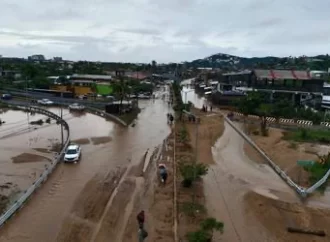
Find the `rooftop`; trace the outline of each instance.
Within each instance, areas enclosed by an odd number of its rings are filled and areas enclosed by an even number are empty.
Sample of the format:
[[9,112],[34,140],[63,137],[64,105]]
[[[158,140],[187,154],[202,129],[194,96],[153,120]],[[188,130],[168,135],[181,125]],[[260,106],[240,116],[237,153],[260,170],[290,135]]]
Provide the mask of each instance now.
[[68,149],[77,149],[79,146],[75,144],[72,144],[68,146]]
[[74,74],[71,76],[71,80],[73,78],[90,79],[95,79],[108,80],[112,80],[112,76],[110,75],[99,75],[83,74]]
[[312,78],[309,71],[286,70],[273,70],[256,69],[254,72],[258,78],[265,79],[283,80],[284,79],[303,80],[307,80],[312,79]]

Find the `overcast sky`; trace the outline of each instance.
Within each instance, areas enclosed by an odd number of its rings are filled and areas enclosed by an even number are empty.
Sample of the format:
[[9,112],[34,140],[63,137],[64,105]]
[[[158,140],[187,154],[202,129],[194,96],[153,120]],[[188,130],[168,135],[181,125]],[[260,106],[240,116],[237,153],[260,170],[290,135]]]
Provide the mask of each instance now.
[[188,61],[218,53],[225,53],[247,57],[271,55],[280,56],[312,55],[330,53],[330,0],[187,0],[33,0],[0,0],[0,55],[25,57],[34,54],[43,54],[48,58],[55,56],[61,56],[66,59],[77,60],[139,62],[151,62],[154,58],[158,63]]

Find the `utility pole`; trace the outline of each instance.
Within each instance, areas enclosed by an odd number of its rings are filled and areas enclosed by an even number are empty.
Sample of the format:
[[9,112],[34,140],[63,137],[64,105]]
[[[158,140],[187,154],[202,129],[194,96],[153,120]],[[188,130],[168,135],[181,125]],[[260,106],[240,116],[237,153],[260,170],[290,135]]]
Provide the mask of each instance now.
[[[63,123],[61,120],[61,148],[62,150],[64,146],[63,127]],[[60,116],[63,121],[63,103],[61,103],[60,106]],[[61,101],[63,101],[63,92],[61,92]]]

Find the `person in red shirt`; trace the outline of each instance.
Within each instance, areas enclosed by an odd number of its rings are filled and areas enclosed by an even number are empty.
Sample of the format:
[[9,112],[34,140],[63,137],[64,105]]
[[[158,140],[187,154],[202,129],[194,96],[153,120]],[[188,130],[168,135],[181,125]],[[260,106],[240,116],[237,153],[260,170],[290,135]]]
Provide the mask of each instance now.
[[143,227],[145,219],[145,215],[144,210],[140,210],[142,211],[139,213],[138,212],[137,219],[139,225],[139,228],[143,229]]

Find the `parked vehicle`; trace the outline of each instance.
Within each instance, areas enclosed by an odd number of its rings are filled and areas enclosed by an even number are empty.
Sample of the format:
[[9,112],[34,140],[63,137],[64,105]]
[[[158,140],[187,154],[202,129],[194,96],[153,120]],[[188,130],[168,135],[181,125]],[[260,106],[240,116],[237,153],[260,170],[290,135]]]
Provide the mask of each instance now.
[[89,99],[88,98],[88,96],[86,95],[80,95],[79,94],[78,99],[85,100]]
[[9,100],[12,99],[12,95],[10,94],[2,94],[1,97],[1,99],[5,100]]
[[43,105],[52,105],[55,103],[48,99],[40,99],[42,100],[38,100],[37,103]]
[[64,156],[64,163],[76,163],[80,161],[81,157],[81,148],[80,146],[75,144],[70,144],[72,145],[69,145]]
[[77,103],[72,103],[74,104],[69,105],[69,110],[72,111],[83,111],[85,110],[85,106],[83,105],[81,105]]

